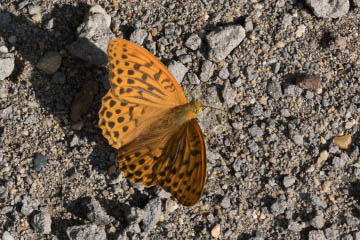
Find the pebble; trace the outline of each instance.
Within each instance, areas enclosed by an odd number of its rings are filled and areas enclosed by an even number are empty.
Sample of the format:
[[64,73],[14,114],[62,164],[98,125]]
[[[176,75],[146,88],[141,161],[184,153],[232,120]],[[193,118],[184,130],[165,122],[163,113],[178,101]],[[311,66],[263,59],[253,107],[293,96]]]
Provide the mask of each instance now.
[[267,90],[266,88],[268,94],[276,100],[277,100],[283,96],[282,91],[280,83],[276,82],[269,82],[267,86]]
[[12,53],[8,53],[0,52],[0,80],[3,80],[11,75],[15,67],[15,59],[13,54]]
[[37,171],[42,171],[45,167],[47,163],[47,157],[43,155],[38,153],[38,154],[35,155],[34,164],[33,162],[34,170]]
[[8,231],[4,231],[2,235],[2,240],[15,240],[15,239]]
[[200,80],[196,74],[191,72],[192,73],[187,73],[187,77],[188,77],[190,83],[196,85],[200,84]]
[[157,223],[160,219],[161,213],[161,200],[158,198],[157,198],[150,200],[146,205],[144,211],[144,217],[141,223],[141,227],[144,232],[147,232],[151,230]]
[[185,75],[188,71],[188,68],[181,63],[176,61],[172,61],[169,65],[168,68],[169,72],[173,75],[179,84],[182,82]]
[[231,203],[229,198],[225,197],[224,197],[221,202],[220,205],[222,208],[227,209],[231,207]]
[[216,62],[218,62],[226,58],[227,54],[228,56],[232,50],[238,46],[245,37],[245,31],[243,27],[234,25],[236,26],[230,26],[226,27],[220,31],[214,31],[208,34],[206,38],[210,48],[209,55],[209,60]]
[[211,61],[207,60],[205,61],[204,61],[201,68],[200,79],[201,81],[206,82],[212,77],[214,70],[214,65]]
[[327,240],[325,236],[323,231],[321,230],[313,230],[309,232],[308,236],[308,240]]
[[221,233],[221,226],[220,224],[216,224],[211,230],[211,236],[214,238],[219,238]]
[[179,206],[176,201],[175,201],[171,199],[167,199],[165,204],[165,208],[168,213],[172,213],[173,212],[177,209],[178,209]]
[[258,75],[255,69],[254,70],[254,66],[248,66],[246,69],[246,75],[249,81],[256,80],[254,79],[258,78]]
[[130,41],[138,45],[142,45],[144,41],[148,35],[147,31],[142,29],[136,29],[135,32],[134,30],[130,36]]
[[331,18],[338,18],[343,16],[349,12],[350,6],[349,0],[305,0],[306,4],[310,7],[315,15],[316,16],[322,18],[330,17]]
[[336,226],[332,226],[330,227],[325,229],[325,235],[327,239],[328,240],[335,240],[339,239],[339,233],[337,229],[336,230]]
[[288,96],[297,97],[301,96],[302,90],[302,89],[295,85],[291,85],[287,86],[284,90],[284,95]]
[[348,150],[351,144],[352,138],[351,140],[351,135],[347,134],[343,136],[340,136],[334,137],[333,143],[341,149],[344,150]]
[[8,88],[6,88],[0,85],[0,99],[5,98],[9,97],[8,96]]
[[79,141],[79,137],[76,135],[74,135],[70,143],[70,147],[74,147],[74,146],[78,145]]
[[300,87],[304,89],[311,90],[316,92],[320,87],[321,89],[321,80],[320,76],[316,75],[315,75],[306,74],[301,76],[296,80],[296,84]]
[[285,176],[283,181],[283,185],[287,188],[291,186],[295,183],[296,179],[296,177],[292,176]]
[[68,238],[71,240],[105,240],[107,239],[105,230],[103,228],[99,227],[94,224],[89,224],[87,225],[73,226],[66,229],[66,233]]
[[320,207],[324,209],[328,208],[327,207],[327,203],[319,197],[316,195],[312,194],[311,196],[310,194],[310,199],[311,203],[315,206]]
[[323,152],[322,150],[317,160],[317,166],[319,166],[328,159],[329,155],[328,151],[327,150],[323,150]]
[[301,232],[304,227],[305,227],[304,224],[301,224],[295,221],[290,221],[290,223],[288,225],[288,229],[291,231],[297,232]]
[[57,52],[55,51],[50,51],[40,58],[40,59],[36,66],[38,69],[48,74],[53,74],[59,69],[61,65],[62,59],[61,55]]
[[311,218],[310,225],[317,229],[322,229],[325,223],[323,216],[315,216],[312,220]]
[[38,200],[35,200],[28,196],[24,196],[22,202],[21,210],[20,210],[23,215],[27,216],[29,215],[35,210],[39,207],[40,203]]
[[84,208],[85,209],[86,209],[87,213],[86,215],[89,220],[97,225],[101,225],[102,224],[106,225],[110,224],[112,220],[111,218],[105,211],[97,200],[93,197],[89,198],[91,199],[86,199],[84,203],[83,202]]
[[233,89],[229,80],[227,80],[224,87],[222,94],[224,101],[228,106],[233,106],[235,103],[235,99],[237,95],[237,91],[234,89]]
[[30,15],[34,15],[42,13],[41,12],[41,7],[38,5],[31,5],[29,6],[28,7],[28,11]]
[[257,138],[255,137],[259,137],[263,136],[263,130],[255,124],[253,126],[248,129],[249,133],[251,136]]
[[303,136],[299,134],[296,134],[292,136],[292,140],[293,140],[295,144],[300,145],[300,146],[303,145]]
[[276,216],[284,213],[287,207],[287,202],[283,200],[277,200],[276,202],[271,205],[271,212]]
[[219,77],[224,80],[228,79],[230,74],[229,73],[228,69],[225,67],[221,69],[219,73]]
[[32,225],[37,232],[41,234],[50,234],[51,232],[51,223],[52,223],[50,214],[49,213],[45,211],[41,211],[33,216],[32,223]]
[[200,47],[202,41],[200,37],[196,34],[191,34],[187,40],[185,42],[185,46],[189,48],[190,49],[195,51],[196,50]]

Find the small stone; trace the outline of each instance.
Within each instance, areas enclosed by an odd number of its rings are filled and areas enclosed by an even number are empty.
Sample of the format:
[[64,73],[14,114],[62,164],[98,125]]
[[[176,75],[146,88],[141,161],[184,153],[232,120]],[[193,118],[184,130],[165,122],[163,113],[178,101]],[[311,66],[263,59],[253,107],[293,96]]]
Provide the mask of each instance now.
[[0,99],[5,98],[9,97],[8,96],[8,89],[0,85]]
[[279,215],[284,213],[287,207],[287,202],[283,200],[277,200],[276,202],[271,205],[271,210],[274,215],[275,213],[275,216]]
[[288,224],[288,229],[291,231],[297,232],[301,232],[304,227],[305,227],[304,224],[300,224],[300,223],[294,221],[290,221],[289,226]]
[[40,212],[33,216],[32,224],[34,228],[38,233],[43,234],[50,234],[51,232],[51,217],[49,213],[44,211]]
[[89,220],[97,225],[103,224],[106,225],[110,224],[111,220],[110,216],[108,215],[107,214],[98,201],[93,197],[89,199],[88,199],[83,203],[84,205],[84,209],[86,209],[87,213],[86,215]]
[[302,89],[295,85],[291,85],[287,86],[284,90],[284,95],[289,96],[297,97],[301,96],[302,90]]
[[351,140],[351,135],[347,134],[343,136],[340,136],[334,137],[333,143],[341,149],[346,150],[348,150],[350,146],[352,139]]
[[74,146],[78,145],[79,139],[80,138],[76,135],[74,135],[70,143],[70,147],[74,147]]
[[229,72],[227,68],[225,67],[221,69],[219,73],[219,77],[224,80],[228,79],[229,77]]
[[245,29],[241,26],[228,26],[217,32],[215,30],[206,36],[210,49],[209,55],[209,59],[213,61],[218,62],[226,58],[226,56],[230,54],[233,49],[236,48],[245,37]]
[[327,239],[328,240],[338,240],[339,238],[339,233],[337,229],[336,229],[336,225],[334,224],[335,226],[332,226],[326,229],[325,230],[325,235]]
[[99,227],[94,224],[89,224],[87,225],[83,225],[70,227],[66,229],[66,233],[68,238],[71,240],[107,240],[106,233],[104,229],[104,228]]
[[231,87],[231,84],[229,80],[227,80],[224,87],[222,94],[223,98],[225,102],[228,106],[233,106],[235,103],[235,99],[237,95],[237,91]]
[[21,213],[26,216],[30,215],[31,213],[39,207],[40,203],[38,200],[34,200],[28,196],[24,196],[23,200],[22,201]]
[[184,64],[191,63],[192,61],[192,59],[190,55],[183,55],[179,57],[180,62]]
[[306,0],[306,4],[311,8],[315,15],[315,16],[323,18],[329,17],[332,18],[338,18],[343,16],[349,12],[350,6],[349,0]]
[[150,200],[145,207],[144,212],[144,217],[141,223],[141,227],[145,233],[146,232],[147,232],[153,228],[157,223],[160,219],[161,213],[161,202],[159,198],[155,198],[155,199]]
[[187,76],[189,80],[190,83],[195,85],[200,84],[200,81],[198,77],[195,73],[188,73]]
[[327,203],[323,200],[321,199],[316,195],[312,195],[314,194],[310,195],[310,199],[311,203],[315,206],[320,207],[324,209],[328,208],[327,207]]
[[325,221],[323,217],[321,216],[316,216],[310,221],[310,225],[317,229],[319,229],[323,228]]
[[0,80],[3,80],[11,75],[14,69],[15,65],[15,59],[13,54],[11,53],[6,53],[0,52]]
[[320,165],[328,159],[329,155],[328,151],[327,150],[323,150],[320,154],[320,155],[317,160],[317,163],[316,163],[318,167]]
[[[360,0],[352,0],[353,5],[356,7],[360,8]],[[359,239],[354,238],[356,239],[354,240],[360,240],[360,236],[359,234]]]
[[214,238],[219,238],[221,233],[221,226],[220,224],[216,224],[211,230],[211,236]]
[[289,109],[281,109],[280,113],[281,111],[281,116],[286,117],[290,117],[290,114]]
[[308,240],[328,240],[325,237],[324,233],[322,232],[324,231],[318,230],[314,230],[310,231],[308,236]]
[[192,50],[196,50],[200,47],[201,43],[201,38],[196,34],[191,34],[187,40],[186,39],[185,46]]
[[207,60],[205,61],[204,61],[201,68],[200,79],[201,81],[206,82],[212,77],[214,70],[214,65],[211,61]]
[[15,240],[15,239],[8,231],[4,231],[2,235],[2,240]]
[[165,204],[165,208],[167,212],[171,213],[175,211],[179,206],[178,206],[177,202],[171,199],[167,199]]
[[335,168],[340,169],[344,168],[346,164],[349,160],[349,158],[347,154],[342,152],[341,157],[337,157],[337,156],[333,158],[332,162]]
[[34,15],[42,13],[41,12],[41,7],[38,5],[31,5],[28,7],[28,11],[30,15]]
[[46,163],[47,165],[47,160],[46,156],[45,156],[41,154],[37,154],[35,155],[34,164],[34,170],[37,171],[41,171],[44,167],[45,169]]
[[328,191],[332,183],[331,181],[324,181],[321,187],[321,192],[323,193]]
[[351,234],[347,234],[343,236],[342,235],[341,240],[353,240],[353,238]]
[[246,69],[246,75],[249,81],[255,80],[258,76],[258,74],[254,68],[254,66],[248,66]]
[[285,178],[284,176],[283,185],[287,188],[291,186],[295,183],[296,179],[296,177],[292,176],[286,176]]
[[130,37],[130,41],[136,44],[141,45],[142,45],[144,41],[148,34],[147,31],[146,31],[142,29],[137,29],[133,32],[132,33]]
[[266,89],[268,94],[276,100],[278,100],[281,96],[282,98],[282,91],[280,83],[276,82],[271,82],[267,85],[267,89]]
[[[354,240],[360,240],[360,231],[358,231],[354,233]],[[359,3],[358,7],[360,7],[360,0]]]
[[231,207],[231,203],[229,198],[225,197],[224,197],[221,202],[220,204],[222,208],[223,208],[227,209]]
[[187,67],[185,66],[181,63],[176,61],[172,61],[169,65],[168,68],[169,72],[173,75],[179,84],[181,83],[185,75],[188,71]]
[[249,129],[249,134],[253,137],[259,137],[263,136],[263,130],[255,124],[250,128]]
[[79,131],[83,128],[84,124],[84,122],[83,121],[79,121],[77,122],[72,125],[72,129],[78,131]]
[[312,75],[306,74],[301,76],[296,80],[296,84],[300,87],[304,89],[311,90],[316,92],[320,87],[321,89],[321,80],[320,76],[316,75]]
[[48,74],[54,74],[59,68],[61,64],[62,60],[62,59],[61,55],[57,52],[53,51],[49,51],[43,56],[41,58],[37,64],[36,67],[40,70]]
[[303,136],[299,134],[296,134],[292,136],[292,140],[296,143],[295,144],[299,145],[303,145]]

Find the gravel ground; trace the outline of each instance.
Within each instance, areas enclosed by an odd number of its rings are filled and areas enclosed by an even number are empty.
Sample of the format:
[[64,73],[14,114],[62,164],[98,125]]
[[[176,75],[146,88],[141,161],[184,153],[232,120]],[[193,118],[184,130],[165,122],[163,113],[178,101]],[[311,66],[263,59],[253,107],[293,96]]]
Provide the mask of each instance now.
[[[99,1],[1,0],[0,5],[0,234],[3,240],[22,239],[254,239],[333,239],[360,240],[360,135],[359,131],[360,103],[360,6],[359,0],[315,1],[202,0],[188,1],[155,0]],[[115,37],[126,38],[145,47],[166,64],[181,84],[187,96],[196,98],[218,109],[206,108],[198,118],[206,138],[208,157],[207,183],[202,198],[198,204],[191,208],[182,207],[164,191],[157,187],[145,189],[126,180],[116,167],[116,151],[110,147],[102,136],[97,124],[101,98],[108,89],[105,49],[108,41]]]

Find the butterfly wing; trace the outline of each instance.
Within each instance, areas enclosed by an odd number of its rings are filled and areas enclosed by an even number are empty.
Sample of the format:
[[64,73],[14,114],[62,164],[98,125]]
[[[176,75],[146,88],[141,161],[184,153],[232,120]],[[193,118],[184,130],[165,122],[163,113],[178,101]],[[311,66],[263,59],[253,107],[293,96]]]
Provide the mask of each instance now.
[[110,145],[117,149],[134,140],[143,130],[154,122],[160,114],[165,114],[167,110],[175,106],[185,104],[186,99],[182,90],[176,80],[172,75],[160,61],[148,51],[135,44],[123,39],[114,39],[110,41],[108,48],[109,70],[109,79],[111,88],[102,100],[102,106],[99,112],[99,125],[102,130],[103,135],[108,141]]
[[201,197],[205,183],[206,175],[206,152],[204,139],[200,128],[196,120],[192,119],[181,127],[171,135],[164,135],[163,137],[157,138],[157,142],[150,142],[142,144],[131,143],[121,148],[118,154],[118,158],[120,169],[123,170],[125,177],[136,183],[141,183],[148,187],[159,185],[166,191],[171,193],[183,206],[191,206],[197,203]]

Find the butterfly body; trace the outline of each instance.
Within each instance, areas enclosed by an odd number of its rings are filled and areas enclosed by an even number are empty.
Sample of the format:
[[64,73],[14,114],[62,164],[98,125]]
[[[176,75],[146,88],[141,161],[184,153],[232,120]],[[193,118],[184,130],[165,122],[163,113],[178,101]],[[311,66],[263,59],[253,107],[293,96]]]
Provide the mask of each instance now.
[[191,206],[198,202],[202,194],[206,178],[206,154],[204,138],[199,125],[195,119],[198,113],[202,111],[203,104],[197,101],[187,102],[185,96],[176,80],[159,60],[146,50],[124,39],[113,39],[108,45],[109,65],[109,79],[111,88],[102,100],[102,106],[99,112],[99,125],[104,136],[112,147],[119,149],[117,158],[120,168],[124,173],[125,177],[136,183],[142,183],[146,187],[160,185],[164,190],[170,192],[182,205]]

